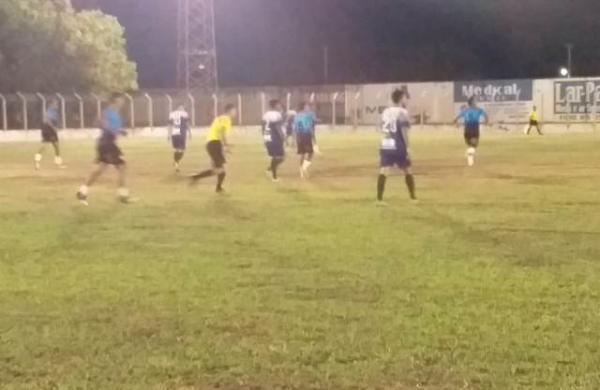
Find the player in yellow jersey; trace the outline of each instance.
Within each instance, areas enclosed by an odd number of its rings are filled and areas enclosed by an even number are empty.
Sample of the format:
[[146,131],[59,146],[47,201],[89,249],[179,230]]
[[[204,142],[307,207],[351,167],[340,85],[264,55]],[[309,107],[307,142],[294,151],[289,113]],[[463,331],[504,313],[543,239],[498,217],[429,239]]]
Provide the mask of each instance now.
[[534,106],[529,116],[529,125],[526,131],[526,133],[528,136],[530,132],[532,128],[532,127],[536,127],[536,129],[539,135],[543,135],[539,124],[537,108],[538,107]]
[[198,180],[212,176],[217,176],[217,180],[216,193],[223,193],[223,183],[226,175],[225,166],[226,161],[225,154],[229,145],[227,141],[227,134],[232,128],[232,121],[237,115],[237,110],[234,105],[228,103],[223,114],[215,118],[208,131],[206,148],[212,162],[212,168],[191,176],[191,182],[195,184]]

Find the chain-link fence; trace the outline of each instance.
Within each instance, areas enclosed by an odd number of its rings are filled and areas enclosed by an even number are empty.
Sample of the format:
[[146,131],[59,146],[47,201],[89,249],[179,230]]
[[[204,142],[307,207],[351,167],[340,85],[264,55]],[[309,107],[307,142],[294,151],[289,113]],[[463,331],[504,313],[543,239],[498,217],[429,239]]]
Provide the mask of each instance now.
[[[250,88],[235,90],[224,89],[217,94],[210,95],[176,90],[148,90],[124,95],[126,99],[123,115],[126,125],[131,128],[149,128],[167,126],[169,114],[177,105],[184,104],[189,112],[192,120],[192,125],[196,127],[207,126],[226,104],[235,104],[240,112],[236,125],[245,126],[258,125],[271,99],[279,99],[287,110],[296,108],[302,102],[310,102],[320,121],[325,124],[337,125],[348,122],[345,86],[319,86],[321,87],[277,88],[254,89]],[[31,93],[0,94],[0,130],[27,130],[40,128],[47,108],[51,101],[57,101],[60,114],[59,126],[64,129],[83,129],[95,127],[106,102],[104,97],[89,93],[72,92],[51,94]]]

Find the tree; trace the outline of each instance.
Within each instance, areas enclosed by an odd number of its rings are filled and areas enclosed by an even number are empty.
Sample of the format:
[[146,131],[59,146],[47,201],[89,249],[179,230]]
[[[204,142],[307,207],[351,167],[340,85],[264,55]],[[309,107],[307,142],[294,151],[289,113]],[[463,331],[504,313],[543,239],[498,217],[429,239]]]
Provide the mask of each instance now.
[[3,0],[0,4],[0,90],[9,91],[37,91],[46,92],[71,90],[75,89],[100,92],[123,91],[137,88],[137,74],[136,65],[128,60],[125,48],[124,30],[115,18],[96,11],[74,12],[69,0]]

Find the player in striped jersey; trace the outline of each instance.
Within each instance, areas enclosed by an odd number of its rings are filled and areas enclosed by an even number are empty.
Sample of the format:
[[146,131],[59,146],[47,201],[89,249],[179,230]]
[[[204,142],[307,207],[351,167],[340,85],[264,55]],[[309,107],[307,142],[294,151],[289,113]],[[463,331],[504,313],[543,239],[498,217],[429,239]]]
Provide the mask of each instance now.
[[269,101],[269,110],[263,115],[262,128],[262,134],[266,149],[268,154],[271,159],[269,167],[267,169],[267,174],[273,182],[278,182],[277,170],[279,166],[285,159],[284,142],[285,135],[282,128],[284,124],[283,122],[282,109],[281,103],[277,99]]
[[180,164],[185,152],[187,143],[188,133],[190,140],[192,135],[189,123],[190,119],[184,105],[179,105],[176,110],[170,113],[169,118],[169,122],[168,137],[172,144],[174,152],[173,157],[174,161],[174,165],[176,172],[179,172]]
[[390,168],[396,166],[404,172],[405,180],[411,200],[416,200],[415,187],[415,182],[411,170],[411,162],[409,154],[409,140],[408,133],[410,126],[410,119],[408,111],[406,108],[408,95],[402,90],[395,90],[391,96],[393,105],[385,110],[382,115],[382,128],[383,136],[380,146],[380,171],[377,186],[377,200],[382,205],[385,187]]

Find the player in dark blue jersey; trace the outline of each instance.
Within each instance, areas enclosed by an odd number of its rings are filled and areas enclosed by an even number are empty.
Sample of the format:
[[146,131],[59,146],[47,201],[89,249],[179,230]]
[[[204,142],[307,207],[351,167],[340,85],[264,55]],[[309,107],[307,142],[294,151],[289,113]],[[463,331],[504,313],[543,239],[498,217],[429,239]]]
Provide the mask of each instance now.
[[57,129],[60,117],[59,110],[59,105],[57,100],[51,100],[44,116],[41,130],[42,144],[34,158],[36,171],[40,169],[43,156],[42,154],[45,150],[46,146],[48,143],[52,145],[55,153],[54,163],[59,167],[64,168],[63,162],[61,156]]
[[385,110],[382,115],[382,130],[383,136],[380,146],[380,169],[377,186],[377,199],[379,203],[383,202],[383,197],[388,174],[390,169],[396,166],[404,172],[405,180],[411,200],[416,200],[415,185],[414,177],[411,171],[411,162],[409,154],[409,139],[408,132],[410,128],[410,117],[406,107],[408,97],[405,91],[401,90],[395,90],[391,96],[393,105]]
[[456,125],[461,118],[464,122],[464,139],[468,147],[466,152],[467,162],[469,166],[473,166],[475,162],[476,147],[478,147],[480,136],[480,129],[481,119],[484,118],[484,123],[488,123],[489,118],[486,112],[481,108],[477,107],[474,96],[468,100],[468,107],[462,110],[456,118],[454,122]]
[[103,112],[100,121],[101,134],[97,141],[96,152],[97,150],[96,166],[92,171],[85,183],[80,188],[76,195],[80,202],[87,205],[89,189],[102,174],[109,165],[115,166],[118,172],[118,198],[123,203],[130,203],[129,191],[126,185],[126,163],[122,153],[116,142],[118,137],[126,134],[122,118],[120,112],[124,103],[124,98],[117,94],[112,96],[108,106]]
[[309,169],[312,163],[312,159],[314,154],[315,132],[316,118],[314,114],[307,103],[301,103],[300,108],[294,119],[294,130],[296,134],[297,146],[297,151],[300,158],[300,174],[302,179],[307,179],[309,176]]
[[267,169],[267,174],[271,179],[272,181],[277,182],[278,180],[277,170],[279,166],[285,159],[285,153],[284,148],[285,136],[282,128],[284,124],[283,122],[282,109],[281,103],[277,100],[271,100],[269,103],[269,110],[263,115],[262,126],[262,134],[266,149],[268,154],[271,159],[269,167]]
[[189,124],[190,120],[189,116],[183,104],[178,106],[176,110],[170,113],[169,118],[168,138],[171,142],[174,151],[173,155],[175,171],[179,172],[180,163],[185,153],[188,136],[191,138],[191,129]]

